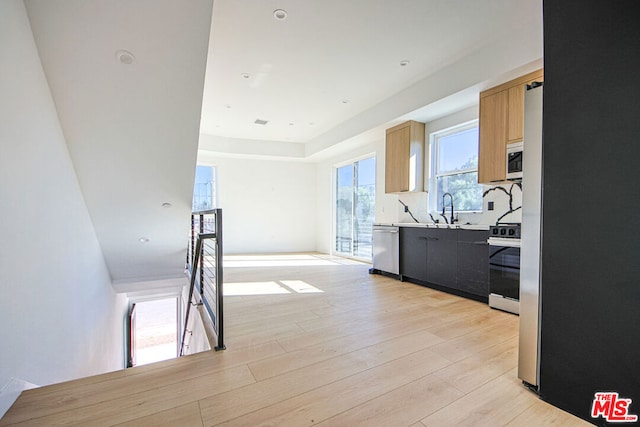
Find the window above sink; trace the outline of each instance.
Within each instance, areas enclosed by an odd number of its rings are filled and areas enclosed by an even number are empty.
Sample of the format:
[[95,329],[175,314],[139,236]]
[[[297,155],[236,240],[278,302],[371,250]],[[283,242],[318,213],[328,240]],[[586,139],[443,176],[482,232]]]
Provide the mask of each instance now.
[[[478,153],[478,121],[474,120],[430,134],[431,162],[431,172],[429,182],[429,211],[443,212],[443,195],[448,192],[453,195],[456,212],[482,212],[482,185],[477,183]],[[445,206],[449,208],[448,200]]]

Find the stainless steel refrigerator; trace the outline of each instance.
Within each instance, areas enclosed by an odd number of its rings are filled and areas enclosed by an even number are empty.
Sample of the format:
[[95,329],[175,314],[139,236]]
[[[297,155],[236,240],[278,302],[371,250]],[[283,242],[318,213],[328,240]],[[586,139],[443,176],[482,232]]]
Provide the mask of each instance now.
[[525,107],[523,149],[522,208],[520,273],[520,309],[518,377],[531,387],[537,389],[539,382],[540,328],[540,312],[541,308],[540,291],[541,243],[542,160],[542,116],[543,86],[534,84],[525,90]]

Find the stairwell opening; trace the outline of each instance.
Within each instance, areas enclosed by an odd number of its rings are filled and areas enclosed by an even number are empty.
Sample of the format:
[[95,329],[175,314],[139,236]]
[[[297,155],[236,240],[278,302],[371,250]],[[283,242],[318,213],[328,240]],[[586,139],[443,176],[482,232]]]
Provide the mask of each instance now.
[[131,326],[133,338],[131,344],[133,348],[133,366],[139,366],[177,357],[178,353],[179,334],[178,307],[178,298],[169,298],[138,302],[134,305],[133,314],[135,319]]

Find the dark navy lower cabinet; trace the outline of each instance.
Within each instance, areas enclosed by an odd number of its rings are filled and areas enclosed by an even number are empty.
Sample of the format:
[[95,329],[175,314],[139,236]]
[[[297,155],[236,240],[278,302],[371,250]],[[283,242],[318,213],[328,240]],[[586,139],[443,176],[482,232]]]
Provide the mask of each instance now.
[[400,227],[400,273],[403,279],[426,286],[485,302],[488,301],[489,260],[489,248],[486,242],[489,232],[484,230],[442,229],[413,227]]
[[457,287],[461,290],[476,295],[487,298],[489,292],[488,288],[489,280],[489,247],[487,243],[488,231],[474,230],[458,230],[457,256],[458,261],[457,280]]
[[458,230],[454,229],[428,229],[427,244],[427,282],[446,287],[456,288],[457,278],[457,238]]
[[425,228],[401,227],[400,230],[400,275],[404,278],[416,279],[422,281],[427,281],[427,234],[428,230]]

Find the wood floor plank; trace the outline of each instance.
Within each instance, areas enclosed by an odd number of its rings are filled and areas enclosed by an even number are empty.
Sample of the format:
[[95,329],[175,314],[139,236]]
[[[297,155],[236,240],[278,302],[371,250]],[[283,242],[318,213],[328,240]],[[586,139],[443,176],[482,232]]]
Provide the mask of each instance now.
[[291,352],[248,364],[257,381],[269,378],[298,369],[344,354],[373,346],[383,345],[388,346],[403,346],[408,344],[419,343],[417,348],[425,348],[443,341],[440,338],[426,331],[419,331],[408,334],[397,334],[380,330],[376,330],[369,334],[364,334],[357,337],[348,337],[340,338],[324,344]]
[[537,427],[555,426],[570,427],[577,427],[590,426],[591,424],[570,414],[541,401],[537,401],[527,409],[507,424],[508,427],[529,427],[534,425]]
[[225,319],[225,332],[232,336],[241,335],[247,333],[251,333],[257,330],[263,330],[266,323],[270,326],[281,325],[287,325],[292,323],[309,322],[317,321],[321,318],[310,310],[301,310],[302,311],[297,311],[286,313],[281,313],[268,317],[259,317],[254,320],[249,320],[245,318],[239,319]]
[[539,398],[525,388],[517,378],[515,370],[512,370],[478,388],[431,415],[421,420],[427,427],[439,427],[447,425],[453,426],[488,427],[503,426],[510,422],[535,403]]
[[517,367],[517,351],[518,339],[515,337],[504,342],[497,344],[450,365],[440,370],[434,374],[463,392],[468,393],[488,382],[512,370]]
[[[119,389],[126,395],[93,404],[80,405],[72,409],[68,409],[66,401],[58,402],[62,411],[45,416],[36,417],[40,414],[22,414],[28,418],[21,422],[17,422],[11,416],[11,410],[7,413],[9,425],[26,426],[87,425],[106,426],[126,422],[189,403],[196,402],[204,397],[210,397],[254,382],[253,377],[246,366],[241,366],[179,382],[155,388],[136,394],[127,394],[128,387],[136,383],[124,385]],[[90,398],[87,394],[82,400]],[[32,405],[32,410],[38,409]]]
[[118,427],[174,427],[178,426],[185,427],[202,427],[203,425],[198,402],[193,402],[188,404],[170,409],[132,420],[128,422],[117,424]]
[[420,419],[440,409],[463,396],[463,393],[434,375],[428,375],[419,379],[404,385],[376,398],[352,408],[319,424],[323,427],[338,426],[363,426],[380,427],[418,425]]
[[[231,426],[298,426],[315,424],[386,393],[422,377],[450,363],[445,359],[425,349],[396,359],[335,382],[331,383],[295,397],[270,406],[242,417],[233,419],[220,425]],[[456,396],[449,399],[450,401],[463,394],[436,378],[432,381],[440,383],[454,392]]]
[[359,373],[371,368],[414,353],[430,345],[430,342],[422,342],[412,336],[404,336],[388,342],[385,346],[371,346],[311,365],[304,368],[282,374],[224,394],[218,398],[210,399],[204,399],[201,403],[202,415],[205,425],[211,425],[232,419],[269,406],[314,389]]
[[[208,352],[200,353],[200,357],[186,357],[179,360],[187,363],[175,364],[162,364],[165,366],[154,370],[142,369],[149,365],[124,371],[130,375],[121,375],[114,377],[108,377],[98,382],[78,382],[74,387],[58,388],[54,386],[51,391],[46,392],[48,388],[33,389],[35,393],[24,393],[13,406],[11,413],[3,418],[13,422],[22,421],[15,418],[13,414],[21,413],[33,418],[44,417],[55,413],[110,401],[124,396],[138,394],[159,387],[179,383],[194,378],[210,374],[234,367],[241,366],[246,370],[246,363],[285,352],[277,342],[272,342],[264,345],[242,349],[234,349],[222,352]],[[37,393],[38,389],[44,392]]]
[[[315,332],[321,334],[327,331],[332,335],[336,333],[354,331],[359,327],[366,326],[371,324],[396,320],[399,318],[414,315],[425,315],[433,312],[433,322],[431,326],[438,324],[437,319],[443,323],[447,321],[447,315],[450,311],[446,309],[436,307],[427,302],[420,300],[413,300],[409,303],[395,304],[393,303],[389,306],[381,307],[381,304],[376,304],[374,307],[368,306],[363,307],[359,305],[350,311],[345,311],[337,314],[333,313],[326,313],[318,320],[311,322],[298,322],[298,325],[303,328],[306,332]],[[461,316],[462,310],[455,310]],[[469,314],[473,311],[468,309],[465,313]],[[349,325],[348,329],[344,325]],[[473,310],[477,310],[476,306]]]
[[253,332],[237,336],[231,336],[225,335],[225,346],[233,348],[240,348],[259,345],[284,337],[297,335],[303,332],[303,330],[295,324],[289,324],[279,325],[272,327],[267,324],[260,330],[257,330]]
[[444,356],[453,361],[458,361],[484,350],[492,346],[513,338],[517,337],[518,331],[517,324],[497,324],[484,329],[480,329],[461,336],[433,347],[433,351]]

